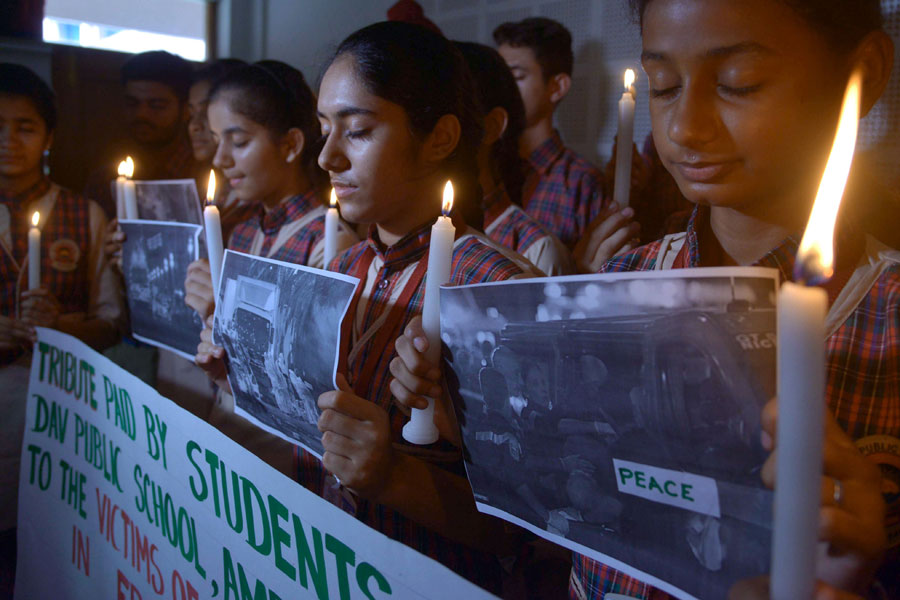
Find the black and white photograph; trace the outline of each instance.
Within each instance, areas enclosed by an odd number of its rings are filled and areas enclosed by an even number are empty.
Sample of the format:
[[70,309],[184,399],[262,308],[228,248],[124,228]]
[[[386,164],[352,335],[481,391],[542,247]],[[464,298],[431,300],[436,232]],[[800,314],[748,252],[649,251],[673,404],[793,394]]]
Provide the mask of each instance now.
[[341,324],[351,302],[358,280],[349,276],[230,251],[225,253],[213,332],[214,343],[225,348],[227,356],[228,380],[234,396],[236,412],[262,428],[293,443],[298,443],[318,457],[322,455],[321,433],[317,427],[319,412],[317,401],[320,394],[338,388],[335,379],[339,359]]
[[182,180],[135,180],[135,187],[139,219],[172,222],[203,225],[202,211],[196,183],[192,178]]
[[185,304],[185,282],[188,267],[198,256],[202,228],[198,225],[137,220],[122,220],[119,225],[126,236],[122,251],[122,264],[133,337],[139,340],[174,352],[193,362],[203,324],[196,312]]
[[582,553],[682,597],[725,597],[732,582],[770,570],[771,492],[764,487],[759,474],[767,455],[760,443],[760,409],[776,393],[776,270],[745,267],[563,277],[441,288],[441,321],[448,381],[462,431],[467,472],[479,509],[523,526],[545,538]]

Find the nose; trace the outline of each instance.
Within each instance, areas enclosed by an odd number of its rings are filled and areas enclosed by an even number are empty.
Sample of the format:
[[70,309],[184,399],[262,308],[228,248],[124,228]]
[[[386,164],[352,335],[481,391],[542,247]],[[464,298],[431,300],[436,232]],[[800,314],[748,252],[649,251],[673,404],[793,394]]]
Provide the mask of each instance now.
[[350,166],[350,162],[343,151],[340,146],[340,136],[329,134],[326,138],[318,158],[318,164],[324,170],[330,172],[342,172],[348,170]]
[[715,139],[720,127],[720,120],[714,99],[715,89],[710,90],[695,83],[685,83],[681,93],[675,102],[670,115],[667,131],[669,139],[676,144],[684,148],[695,149],[701,149],[707,144]]
[[196,135],[201,133],[205,129],[204,124],[204,119],[202,115],[198,112],[193,112],[190,116],[188,123],[188,132],[192,135]]
[[234,162],[228,147],[228,144],[225,140],[218,142],[212,163],[214,167],[222,171],[233,166]]

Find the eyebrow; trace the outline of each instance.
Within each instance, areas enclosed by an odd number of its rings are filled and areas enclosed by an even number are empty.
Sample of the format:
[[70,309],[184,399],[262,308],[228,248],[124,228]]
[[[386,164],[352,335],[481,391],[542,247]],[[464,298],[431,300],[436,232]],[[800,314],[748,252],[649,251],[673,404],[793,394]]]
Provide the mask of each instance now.
[[[712,48],[706,51],[706,56],[712,58],[720,58],[729,57],[738,54],[751,54],[774,55],[779,53],[773,49],[758,43],[747,41],[728,46]],[[641,55],[642,61],[664,61],[669,58],[667,54],[661,52],[649,51],[644,51]]]
[[[346,107],[337,111],[336,116],[339,119],[343,119],[351,116],[360,115],[374,115],[375,111],[358,107]],[[317,115],[321,118],[329,118],[325,114],[317,110]]]

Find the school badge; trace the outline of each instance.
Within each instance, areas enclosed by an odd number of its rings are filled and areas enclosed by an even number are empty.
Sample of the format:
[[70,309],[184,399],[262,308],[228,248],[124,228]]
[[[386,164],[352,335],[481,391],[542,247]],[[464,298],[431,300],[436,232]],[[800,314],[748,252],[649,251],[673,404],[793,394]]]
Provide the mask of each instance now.
[[887,515],[885,523],[889,547],[900,544],[900,439],[885,435],[874,435],[857,440],[856,444],[860,452],[879,467],[882,477],[882,491],[887,507]]
[[81,254],[80,249],[76,243],[70,239],[59,239],[50,246],[49,255],[51,266],[58,271],[65,272],[70,272],[76,269]]

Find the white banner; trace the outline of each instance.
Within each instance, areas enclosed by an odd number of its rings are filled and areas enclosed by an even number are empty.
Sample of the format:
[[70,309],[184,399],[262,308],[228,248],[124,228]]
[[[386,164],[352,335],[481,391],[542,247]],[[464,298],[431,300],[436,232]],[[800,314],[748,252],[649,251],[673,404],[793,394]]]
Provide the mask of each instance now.
[[488,594],[427,557],[376,532],[279,473],[204,422],[197,419],[78,340],[50,329],[40,329],[32,365],[20,477],[16,600],[106,598],[134,600],[210,598],[268,600],[295,598],[489,598]]

